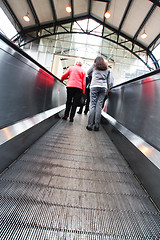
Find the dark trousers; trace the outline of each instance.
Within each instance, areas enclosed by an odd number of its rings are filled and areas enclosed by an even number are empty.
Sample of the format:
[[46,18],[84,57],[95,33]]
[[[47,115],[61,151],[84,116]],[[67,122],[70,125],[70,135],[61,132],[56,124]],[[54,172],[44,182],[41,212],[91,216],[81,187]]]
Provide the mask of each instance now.
[[78,88],[71,87],[67,87],[67,99],[65,112],[65,116],[68,116],[66,117],[70,116],[70,119],[73,119],[75,115],[77,106],[79,101],[82,94],[82,89]]
[[[89,111],[90,97],[90,89],[86,89],[85,96],[86,96],[85,107],[84,113],[87,114],[88,110]],[[83,109],[83,106],[80,107],[78,112],[81,113],[82,113]]]

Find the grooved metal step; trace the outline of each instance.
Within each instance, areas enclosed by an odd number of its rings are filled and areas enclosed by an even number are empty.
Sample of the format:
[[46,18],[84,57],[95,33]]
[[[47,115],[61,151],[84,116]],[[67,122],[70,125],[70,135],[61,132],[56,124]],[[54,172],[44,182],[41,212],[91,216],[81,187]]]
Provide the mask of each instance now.
[[90,132],[85,129],[87,122],[87,115],[76,116],[74,123],[61,120],[53,127],[41,138],[5,172],[0,176],[1,202],[0,200],[2,229],[1,234],[2,239],[8,240],[12,239],[19,240],[25,239],[29,240],[42,239],[46,240],[55,239],[111,239],[115,240],[120,239],[134,240],[145,239],[152,239],[156,240],[160,239],[160,218],[159,213],[150,200],[148,195],[137,180],[126,162],[117,150],[102,127],[99,132]]

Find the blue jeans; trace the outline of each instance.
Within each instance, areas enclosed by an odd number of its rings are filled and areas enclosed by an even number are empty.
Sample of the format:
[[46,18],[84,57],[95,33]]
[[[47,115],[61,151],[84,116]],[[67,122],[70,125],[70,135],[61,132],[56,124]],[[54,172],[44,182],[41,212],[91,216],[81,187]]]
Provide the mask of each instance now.
[[88,122],[88,127],[92,128],[94,123],[95,125],[96,126],[94,127],[99,128],[101,118],[101,114],[103,102],[104,99],[107,91],[107,89],[102,87],[94,87],[90,89],[90,108]]

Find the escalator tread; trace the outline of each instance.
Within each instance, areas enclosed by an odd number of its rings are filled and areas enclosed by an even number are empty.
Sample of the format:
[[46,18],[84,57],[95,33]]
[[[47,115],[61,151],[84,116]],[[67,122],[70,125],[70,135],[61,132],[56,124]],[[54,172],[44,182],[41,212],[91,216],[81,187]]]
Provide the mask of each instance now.
[[76,116],[74,123],[61,120],[47,132],[36,142],[6,171],[0,176],[1,186],[1,203],[2,229],[1,233],[2,239],[60,239],[135,239],[160,239],[160,217],[158,212],[150,200],[148,195],[137,180],[126,162],[116,148],[102,127],[99,132],[90,132],[85,129],[87,122],[87,115]]

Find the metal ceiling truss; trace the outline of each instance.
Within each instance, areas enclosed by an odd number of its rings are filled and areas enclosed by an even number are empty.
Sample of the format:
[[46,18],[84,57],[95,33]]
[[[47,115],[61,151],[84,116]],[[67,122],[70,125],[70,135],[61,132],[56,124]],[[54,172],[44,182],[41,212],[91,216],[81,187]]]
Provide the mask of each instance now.
[[49,0],[52,12],[53,18],[54,21],[57,22],[57,17],[55,8],[54,3],[52,0]]
[[31,11],[35,21],[36,25],[38,25],[39,27],[40,23],[39,20],[33,5],[31,0],[27,0],[27,2]]
[[[146,24],[148,20],[151,16],[156,7],[156,6],[160,6],[160,0],[150,0],[153,4],[151,8],[141,24],[135,35],[133,39],[121,32],[122,27],[127,17],[129,11],[134,0],[129,0],[125,10],[121,21],[118,29],[113,28],[112,26],[108,25],[104,17],[103,21],[102,21],[91,15],[91,9],[93,0],[89,0],[88,3],[88,14],[78,17],[74,17],[74,0],[69,0],[72,8],[71,19],[67,19],[62,21],[57,21],[56,10],[54,5],[54,1],[49,0],[52,11],[53,17],[53,21],[47,24],[42,25],[39,21],[38,17],[32,3],[32,0],[27,0],[28,5],[33,15],[36,25],[36,26],[28,28],[23,29],[16,16],[10,6],[7,0],[2,0],[2,1],[12,16],[15,23],[18,27],[20,31],[12,40],[17,43],[17,41],[19,46],[23,46],[27,44],[32,41],[49,36],[57,34],[74,33],[72,29],[74,22],[80,20],[88,19],[92,19],[99,23],[103,28],[101,36],[102,38],[113,42],[117,44],[126,49],[132,53],[138,58],[151,70],[151,69],[146,62],[138,56],[134,50],[136,45],[142,48],[147,57],[151,58],[156,68],[160,68],[158,62],[155,58],[150,49],[154,50],[153,49],[160,36],[160,33],[147,48],[139,42],[138,43],[137,38],[140,32]],[[105,11],[109,10],[109,7],[111,0],[95,0],[93,1],[97,1],[106,2],[106,7]],[[80,27],[84,34],[96,35],[92,33],[95,29],[90,31],[83,29]],[[34,36],[32,36],[31,40],[25,42],[26,36],[34,32]],[[105,28],[110,29],[111,33],[104,36],[104,32]],[[131,42],[133,46],[130,48],[125,46],[126,41]],[[70,30],[66,29],[63,25],[70,22]],[[64,32],[57,32],[57,27],[61,26],[64,30]],[[48,33],[40,36],[40,32],[43,28]],[[109,37],[114,34],[117,36],[117,41],[109,38]],[[123,41],[120,40],[120,36],[127,40]]]
[[[49,25],[49,24],[33,28],[31,32],[30,29],[29,29],[22,33],[20,33],[24,36],[25,36],[34,32],[34,36],[29,36],[30,40],[25,41],[25,39],[20,39],[19,37],[19,45],[20,47],[24,46],[29,43],[38,39],[60,34],[86,34],[100,37],[104,39],[112,42],[119,45],[120,46],[126,50],[130,52],[139,59],[147,66],[149,70],[153,70],[152,69],[148,64],[148,57],[150,57],[157,68],[158,68],[158,63],[157,61],[150,50],[146,48],[141,44],[135,40],[132,39],[125,35],[126,34],[119,33],[119,31],[107,25],[107,24],[92,16],[89,18],[95,20],[95,21],[100,24],[95,28],[89,31],[87,29],[83,29],[78,22],[80,20],[88,19],[88,16],[82,16],[84,17],[73,18],[71,22],[71,20],[66,20],[58,22],[54,25],[57,25],[53,27],[53,23]],[[107,28],[112,31],[111,33],[104,36],[105,35],[96,35],[96,34],[92,32],[101,25],[105,26],[103,28]],[[75,21],[79,27],[81,31],[74,31],[71,27],[67,29],[65,25],[68,23],[73,24]],[[118,34],[125,39],[123,41],[119,38],[118,42],[116,37],[115,40],[110,38],[111,34],[112,35],[118,36]],[[145,61],[137,54],[141,52],[142,52],[147,56]],[[140,50],[138,51],[133,49],[135,45],[139,46]],[[130,48],[125,44],[128,42],[132,43]],[[57,27],[61,27],[62,29],[63,30],[57,32]],[[39,35],[39,33],[42,29],[46,31],[44,32]]]
[[70,0],[70,5],[72,10],[71,12],[72,20],[74,17],[74,4],[73,0]]
[[153,4],[146,16],[141,24],[134,37],[133,36],[133,40],[137,39],[138,36],[140,32],[145,26],[147,22],[156,8],[157,6],[154,4]]
[[91,14],[91,12],[92,0],[89,0],[88,3],[88,16],[92,15]]
[[[157,41],[158,41],[159,38],[160,40],[160,33],[159,33],[156,38],[152,41],[148,47],[148,49],[151,49],[152,47],[152,51],[155,47],[157,46],[155,46]],[[159,42],[159,44],[160,44],[160,43]]]
[[160,0],[148,0],[150,1],[160,7]]
[[117,39],[117,43],[118,42],[121,30],[124,23],[128,14],[132,4],[134,0],[129,0],[129,1],[126,8],[123,16],[118,29]]
[[[105,10],[104,14],[109,10],[110,1],[107,1]],[[104,31],[104,25],[103,23],[102,35],[103,37]],[[103,21],[104,24],[106,19],[104,15]]]
[[105,2],[110,2],[112,0],[95,0],[93,1]]

